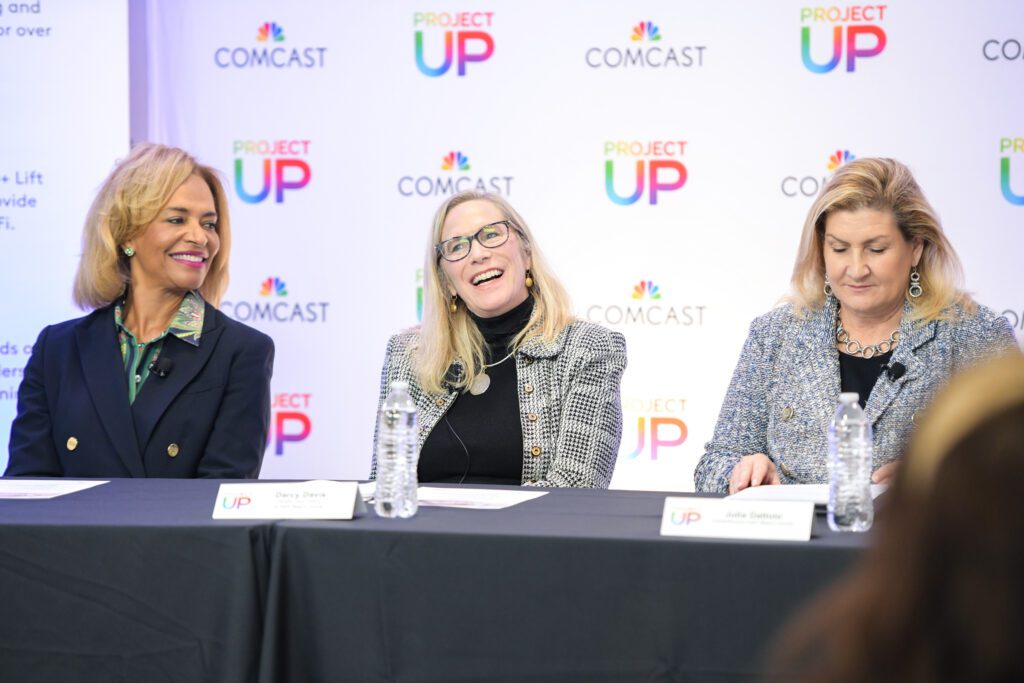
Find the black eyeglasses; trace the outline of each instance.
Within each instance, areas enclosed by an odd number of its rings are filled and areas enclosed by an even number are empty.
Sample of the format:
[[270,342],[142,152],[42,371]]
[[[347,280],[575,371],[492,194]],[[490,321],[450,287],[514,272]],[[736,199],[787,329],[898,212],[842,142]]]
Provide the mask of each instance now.
[[511,230],[517,229],[510,220],[502,220],[481,227],[475,234],[468,236],[454,237],[436,244],[435,249],[440,256],[449,262],[453,262],[461,260],[468,256],[471,250],[473,240],[477,241],[481,246],[491,249],[499,247],[507,242]]

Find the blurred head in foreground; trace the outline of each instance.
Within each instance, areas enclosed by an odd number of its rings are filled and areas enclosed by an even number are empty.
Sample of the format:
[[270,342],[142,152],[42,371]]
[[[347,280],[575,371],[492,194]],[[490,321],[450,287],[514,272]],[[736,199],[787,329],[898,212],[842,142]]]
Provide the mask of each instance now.
[[886,512],[878,526],[877,543],[854,574],[820,598],[794,623],[782,640],[774,670],[780,681],[1024,681],[1024,659],[1019,651],[1024,641],[1024,516],[1019,483],[1024,482],[1024,357],[1014,352],[955,378],[933,403],[911,443],[903,470],[897,475]]

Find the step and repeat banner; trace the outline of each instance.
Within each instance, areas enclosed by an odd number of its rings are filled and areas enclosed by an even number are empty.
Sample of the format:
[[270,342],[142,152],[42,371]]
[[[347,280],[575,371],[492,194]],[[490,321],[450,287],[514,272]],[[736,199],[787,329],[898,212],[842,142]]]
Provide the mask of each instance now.
[[[814,197],[836,168],[857,156],[892,156],[911,166],[965,264],[968,289],[1024,333],[1024,291],[1019,268],[1024,239],[1024,4],[1010,0],[973,5],[943,1],[861,5],[781,2],[477,2],[185,1],[130,3],[145,50],[132,96],[147,108],[131,136],[181,146],[223,171],[233,204],[232,282],[222,308],[228,315],[271,334],[277,345],[271,426],[263,478],[362,478],[368,474],[381,364],[388,335],[418,323],[423,263],[433,213],[446,195],[475,188],[503,195],[520,211],[571,293],[577,316],[619,330],[628,338],[629,362],[622,388],[625,427],[613,487],[686,490],[711,430],[750,322],[785,296],[803,219]],[[0,206],[0,239],[8,294],[1,340],[11,340],[18,354],[0,356],[0,366],[15,373],[40,325],[65,317],[79,224],[98,173],[71,173],[67,192],[46,195],[60,219],[36,219],[31,241],[3,223],[29,214]],[[24,88],[59,92],[43,95],[18,125],[3,114],[5,149],[0,171],[12,175],[21,165],[7,163],[7,139],[61,152],[97,143],[79,108],[124,101],[97,94],[121,86],[94,48],[63,51],[54,76],[28,54],[27,40],[0,34],[0,50],[19,50]],[[124,136],[106,146],[106,170],[127,144]],[[0,420],[13,415],[13,398],[1,393]],[[0,392],[15,392],[14,374],[0,378]],[[16,25],[4,6],[0,24]]]
[[116,160],[129,150],[128,8],[124,0],[36,0],[32,2],[12,2],[0,1],[0,290],[0,469],[6,468],[9,425],[15,414],[17,389],[37,335],[45,325],[83,315],[71,302],[71,287],[79,256],[82,224],[96,191]]

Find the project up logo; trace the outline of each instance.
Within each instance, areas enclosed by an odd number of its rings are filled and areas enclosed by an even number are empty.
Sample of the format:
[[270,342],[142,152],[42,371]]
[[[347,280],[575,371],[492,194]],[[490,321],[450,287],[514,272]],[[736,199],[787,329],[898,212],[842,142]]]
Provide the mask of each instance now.
[[495,12],[491,11],[445,11],[441,12],[413,12],[415,61],[420,72],[429,77],[439,77],[448,74],[454,64],[458,78],[466,76],[469,64],[486,62],[494,54],[495,40],[488,30],[492,27]]
[[[824,74],[833,71],[843,60],[845,54],[845,72],[855,72],[859,60],[875,57],[883,52],[887,44],[887,35],[880,24],[884,20],[888,7],[884,5],[855,5],[851,6],[801,7],[801,55],[804,67],[813,73]],[[823,50],[821,46],[831,43],[831,47]]]
[[642,141],[609,140],[604,143],[604,169],[606,196],[614,203],[621,206],[631,205],[641,200],[646,193],[650,205],[656,205],[665,193],[674,192],[683,188],[688,178],[688,170],[682,159],[687,144],[685,140],[664,140]]
[[253,140],[235,139],[233,143],[234,167],[234,185],[237,195],[246,203],[255,204],[263,202],[273,194],[275,203],[284,203],[286,192],[294,192],[305,188],[313,176],[308,158],[311,141],[307,139]]

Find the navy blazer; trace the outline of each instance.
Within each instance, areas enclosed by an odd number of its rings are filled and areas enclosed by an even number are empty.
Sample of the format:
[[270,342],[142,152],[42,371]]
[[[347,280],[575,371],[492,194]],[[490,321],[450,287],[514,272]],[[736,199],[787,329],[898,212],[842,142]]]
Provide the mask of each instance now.
[[6,476],[217,478],[257,478],[269,430],[270,384],[274,354],[272,338],[227,317],[207,302],[199,347],[193,346],[169,334],[164,340],[160,358],[172,360],[166,376],[151,373],[133,403],[129,404],[126,373],[114,321],[113,305],[101,308],[87,316],[44,328],[35,344],[19,390],[17,415],[12,424]]

